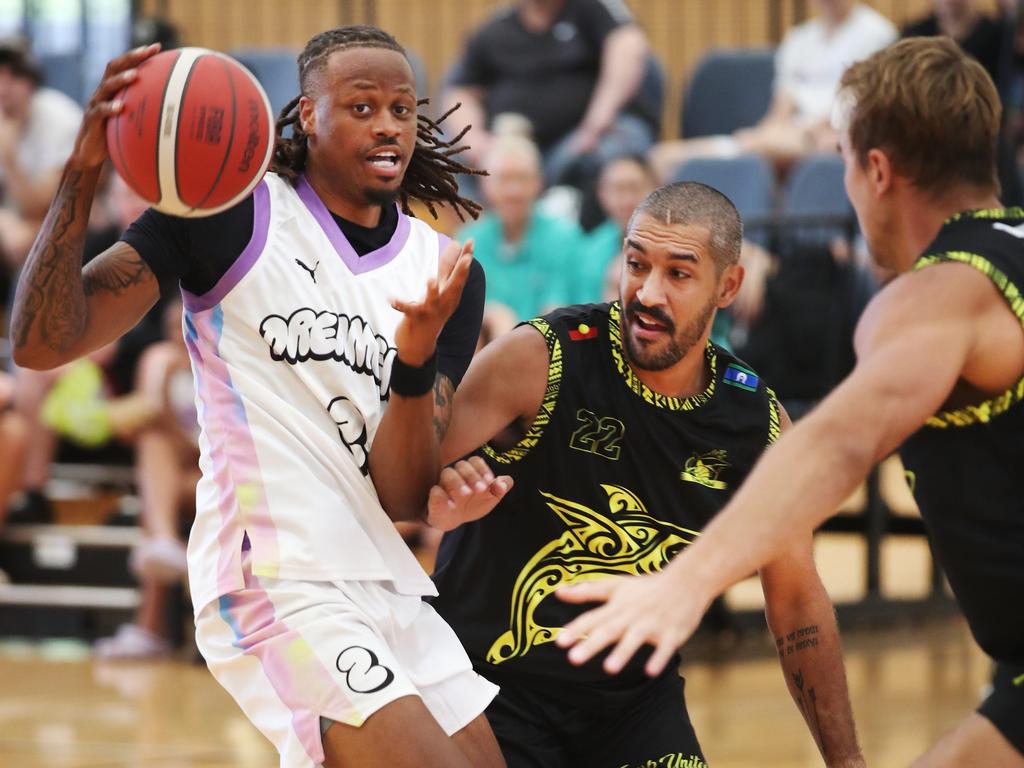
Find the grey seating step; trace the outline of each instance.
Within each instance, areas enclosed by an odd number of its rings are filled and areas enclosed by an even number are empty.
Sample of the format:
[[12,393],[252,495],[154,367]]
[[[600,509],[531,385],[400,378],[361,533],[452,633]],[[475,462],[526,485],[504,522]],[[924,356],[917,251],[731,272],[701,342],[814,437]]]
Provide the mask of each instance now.
[[140,598],[138,589],[126,587],[100,587],[69,585],[4,584],[0,586],[0,605],[11,606],[31,606],[97,609],[134,610],[139,604]]

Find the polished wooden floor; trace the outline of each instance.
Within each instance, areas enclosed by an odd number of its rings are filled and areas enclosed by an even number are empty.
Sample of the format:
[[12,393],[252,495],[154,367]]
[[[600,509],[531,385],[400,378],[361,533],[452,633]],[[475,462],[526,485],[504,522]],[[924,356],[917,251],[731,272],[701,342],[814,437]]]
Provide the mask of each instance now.
[[[84,648],[66,643],[20,644],[0,643],[0,766],[26,768],[272,768],[277,765],[273,751],[201,665],[180,661],[139,664],[94,663]],[[958,620],[921,629],[849,634],[845,639],[849,681],[861,739],[869,766],[904,766],[976,704],[989,672],[988,663]],[[691,714],[711,766],[718,768],[799,768],[822,765],[790,699],[765,637],[767,655],[756,652],[749,641],[736,650],[719,652],[717,660],[686,665],[687,693]]]

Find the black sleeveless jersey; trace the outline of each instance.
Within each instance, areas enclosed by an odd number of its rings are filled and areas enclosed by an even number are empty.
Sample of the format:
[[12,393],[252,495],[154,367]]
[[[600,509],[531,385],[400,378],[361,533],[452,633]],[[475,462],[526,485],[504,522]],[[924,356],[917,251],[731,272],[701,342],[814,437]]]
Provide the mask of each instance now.
[[[945,572],[974,636],[985,651],[999,662],[1024,663],[1024,438],[1024,378],[1010,390],[986,402],[936,414],[903,445],[900,452],[935,553]],[[965,212],[947,221],[914,270],[949,261],[965,263],[989,277],[1012,311],[1024,324],[1024,209]]]
[[462,526],[444,538],[435,577],[440,595],[433,604],[458,634],[479,671],[499,681],[507,677],[632,687],[647,679],[638,660],[613,681],[596,662],[574,668],[553,641],[560,628],[584,610],[552,595],[559,586],[579,581],[657,571],[694,538],[742,482],[765,447],[779,435],[779,409],[775,397],[757,375],[723,349],[709,344],[705,355],[711,375],[706,390],[684,400],[652,392],[634,374],[623,355],[619,304],[571,306],[530,323],[546,338],[549,355],[548,383],[542,406],[522,441],[504,453],[484,447],[495,474],[511,474],[516,482],[504,500],[485,518]]

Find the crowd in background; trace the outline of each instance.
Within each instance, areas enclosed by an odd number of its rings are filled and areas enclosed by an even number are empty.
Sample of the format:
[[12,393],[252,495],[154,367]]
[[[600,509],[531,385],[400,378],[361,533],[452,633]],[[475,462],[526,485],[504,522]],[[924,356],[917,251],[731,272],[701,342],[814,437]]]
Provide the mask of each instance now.
[[[471,238],[487,277],[487,305],[481,344],[558,305],[615,300],[622,239],[633,208],[659,184],[679,178],[679,169],[695,158],[761,157],[767,164],[779,190],[804,158],[837,152],[831,123],[834,93],[843,69],[904,35],[949,35],[986,67],[998,86],[1005,106],[1001,177],[1005,205],[1021,203],[1017,150],[1024,141],[1024,35],[1017,23],[1016,0],[1003,0],[1000,18],[984,15],[973,0],[934,0],[934,13],[900,30],[870,7],[852,0],[813,0],[813,18],[790,29],[775,52],[775,77],[767,111],[759,121],[726,134],[659,142],[663,116],[651,86],[659,66],[641,29],[621,0],[520,0],[497,12],[470,34],[443,82],[442,105],[462,105],[450,118],[453,130],[473,124],[466,160],[489,174],[466,184],[484,206],[484,214],[458,231],[458,239]],[[10,368],[0,373],[0,525],[20,523],[52,523],[56,519],[45,489],[58,453],[69,444],[106,458],[111,446],[131,445],[145,536],[131,559],[144,596],[135,621],[98,644],[97,653],[113,658],[161,655],[171,651],[164,607],[168,586],[181,581],[185,571],[184,538],[198,470],[197,432],[188,358],[181,335],[181,304],[172,285],[142,323],[114,345],[58,371],[38,372]],[[799,258],[779,258],[779,234],[749,238],[742,255],[747,277],[738,302],[716,322],[713,338],[761,369],[796,416],[846,371],[849,354],[835,354],[873,290],[886,276],[872,269],[850,219],[849,229],[806,248]],[[48,87],[39,66],[24,45],[0,44],[0,249],[3,291],[9,295],[57,184],[82,116],[74,99]],[[85,260],[109,247],[146,206],[115,174],[109,173],[93,209]],[[178,44],[173,27],[144,19],[136,25],[135,44],[159,39],[170,48]],[[845,321],[823,333],[821,319],[838,283],[844,287]],[[808,371],[807,361],[829,361],[826,373]],[[797,359],[790,354],[794,336],[803,339]]]

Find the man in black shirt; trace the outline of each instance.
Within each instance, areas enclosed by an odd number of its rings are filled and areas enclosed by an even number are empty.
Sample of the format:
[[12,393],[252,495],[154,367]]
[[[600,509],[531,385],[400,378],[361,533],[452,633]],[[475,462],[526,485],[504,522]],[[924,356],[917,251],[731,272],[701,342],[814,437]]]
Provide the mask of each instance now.
[[480,167],[493,139],[490,133],[494,116],[504,113],[523,114],[532,124],[533,138],[545,157],[545,176],[549,184],[568,183],[570,172],[579,171],[584,176],[595,176],[606,160],[625,153],[643,154],[653,141],[653,130],[631,104],[643,77],[648,44],[623,0],[522,0],[498,12],[472,35],[454,73],[446,103],[464,105],[455,118],[458,125],[474,125],[469,157]]
[[[429,523],[451,532],[443,540],[435,577],[440,592],[433,604],[458,633],[479,672],[502,687],[487,713],[509,765],[518,768],[615,768],[652,765],[704,766],[704,757],[687,715],[681,680],[673,669],[651,681],[638,663],[614,679],[597,664],[574,668],[551,641],[581,610],[554,599],[558,585],[612,576],[657,571],[701,533],[788,420],[769,388],[740,361],[707,340],[716,309],[732,302],[743,278],[738,261],[742,228],[736,208],[716,190],[693,182],[659,188],[641,202],[626,228],[619,302],[568,307],[521,326],[487,346],[471,366],[456,398],[454,419],[442,447],[445,458],[459,457],[483,443],[489,466],[476,457],[447,470],[432,493]],[[844,680],[836,622],[812,560],[810,534],[791,537],[785,553],[761,571],[769,621],[790,690],[829,766],[862,766]],[[495,439],[511,423],[517,441]]]
[[829,516],[867,474],[873,464],[899,448],[934,549],[977,642],[1000,665],[992,694],[914,766],[1024,766],[1024,520],[1022,516],[1024,435],[1024,210],[1000,207],[994,157],[1000,114],[998,94],[985,70],[947,38],[906,39],[849,68],[842,78],[836,119],[846,170],[846,187],[876,262],[900,274],[870,304],[856,329],[857,366],[829,397],[768,452],[743,487],[699,539],[659,575],[575,586],[562,594],[572,602],[608,601],[571,624],[557,640],[581,664],[608,645],[617,645],[604,664],[615,672],[646,642],[657,646],[647,670],[655,675],[693,631],[713,596],[787,548],[793,533],[806,532]]

